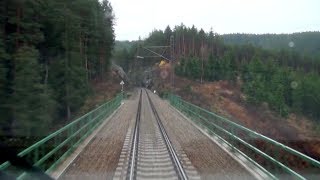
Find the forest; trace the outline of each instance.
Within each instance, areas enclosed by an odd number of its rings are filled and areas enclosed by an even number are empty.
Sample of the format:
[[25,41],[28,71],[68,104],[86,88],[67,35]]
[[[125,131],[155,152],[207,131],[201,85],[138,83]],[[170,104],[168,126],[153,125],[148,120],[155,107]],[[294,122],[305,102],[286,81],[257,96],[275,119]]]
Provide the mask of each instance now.
[[59,0],[52,1],[42,0],[1,0],[0,5],[0,101],[0,136],[5,137],[30,137],[34,136],[39,137],[46,135],[52,125],[73,118],[75,113],[83,104],[90,91],[90,83],[98,79],[104,79],[108,70],[115,37],[113,26],[114,17],[112,8],[108,0],[75,0],[71,1]]
[[[133,42],[132,48],[136,50],[142,45],[146,46],[151,45],[169,45],[170,36],[174,34],[174,53],[175,73],[180,76],[186,77],[200,82],[226,80],[235,83],[240,81],[242,91],[246,96],[247,103],[256,104],[267,103],[269,107],[280,115],[285,117],[291,112],[302,114],[316,121],[320,122],[320,113],[319,109],[320,105],[320,68],[320,56],[315,57],[308,45],[306,45],[307,53],[301,53],[295,49],[281,48],[268,49],[252,44],[229,44],[224,42],[224,36],[216,33],[212,31],[206,32],[202,29],[197,29],[195,26],[187,27],[182,24],[171,29],[168,25],[164,30],[155,30],[150,33],[149,37],[140,42]],[[124,49],[117,51],[119,57],[124,54],[133,57],[132,50]],[[296,42],[296,47],[304,47],[297,42]],[[171,57],[168,53],[166,57]],[[276,35],[273,39],[277,39]],[[289,44],[290,40],[285,44]]]
[[[234,44],[241,45],[250,44],[264,48],[269,49],[280,49],[293,50],[298,52],[303,55],[307,55],[313,57],[320,57],[320,32],[304,32],[288,34],[241,34],[237,33],[233,34],[225,34],[221,35],[223,39],[226,44]],[[290,41],[292,43],[289,45]]]

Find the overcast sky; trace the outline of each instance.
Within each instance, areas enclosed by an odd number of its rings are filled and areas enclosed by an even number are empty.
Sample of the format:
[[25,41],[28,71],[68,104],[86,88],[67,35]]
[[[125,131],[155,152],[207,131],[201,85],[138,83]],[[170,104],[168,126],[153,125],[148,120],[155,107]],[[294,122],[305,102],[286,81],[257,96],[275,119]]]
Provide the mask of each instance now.
[[137,40],[139,37],[144,38],[154,29],[164,29],[169,24],[171,28],[182,23],[190,27],[194,24],[198,29],[202,28],[207,32],[211,28],[216,32],[220,34],[241,32],[239,33],[288,33],[304,31],[320,31],[320,0],[109,0],[114,9],[115,17],[115,31],[117,40]]

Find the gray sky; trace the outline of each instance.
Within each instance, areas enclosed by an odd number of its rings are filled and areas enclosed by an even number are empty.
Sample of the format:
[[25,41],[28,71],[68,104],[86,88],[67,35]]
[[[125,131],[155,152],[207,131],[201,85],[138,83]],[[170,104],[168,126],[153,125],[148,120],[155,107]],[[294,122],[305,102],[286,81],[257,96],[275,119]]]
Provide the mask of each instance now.
[[117,40],[136,40],[140,36],[144,39],[154,29],[164,29],[168,24],[173,29],[174,26],[182,23],[190,27],[194,24],[198,29],[202,28],[206,31],[209,31],[211,27],[216,32],[220,34],[231,33],[288,33],[304,31],[320,31],[320,0],[109,0],[113,7],[116,19],[115,31]]

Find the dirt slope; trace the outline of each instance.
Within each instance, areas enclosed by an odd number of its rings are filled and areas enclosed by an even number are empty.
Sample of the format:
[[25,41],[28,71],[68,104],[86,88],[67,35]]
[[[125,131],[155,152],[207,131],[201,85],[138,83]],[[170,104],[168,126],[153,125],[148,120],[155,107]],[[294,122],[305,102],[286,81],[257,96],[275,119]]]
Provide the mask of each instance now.
[[[320,133],[316,131],[314,127],[318,125],[304,117],[294,114],[290,114],[288,118],[282,118],[268,108],[268,104],[264,104],[257,106],[246,103],[245,96],[241,91],[239,85],[228,83],[227,81],[211,82],[207,82],[201,83],[197,81],[192,81],[185,78],[175,77],[175,92],[184,99],[195,104],[232,120],[237,123],[254,130],[262,134],[277,140],[314,158],[320,160]],[[167,84],[158,87],[159,91],[163,90],[168,87],[169,81],[161,81]]]

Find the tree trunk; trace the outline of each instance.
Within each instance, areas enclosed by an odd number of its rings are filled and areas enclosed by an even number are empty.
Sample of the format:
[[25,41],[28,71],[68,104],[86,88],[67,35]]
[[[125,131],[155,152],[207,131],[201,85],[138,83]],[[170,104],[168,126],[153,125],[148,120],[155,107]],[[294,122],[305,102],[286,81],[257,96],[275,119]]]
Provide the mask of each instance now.
[[87,50],[87,43],[88,39],[89,38],[85,37],[84,48],[84,57],[85,61],[86,75],[86,80],[88,84],[89,82],[89,67],[88,63]]
[[192,51],[193,56],[195,56],[195,40],[193,36],[193,40]]
[[22,11],[20,5],[19,5],[16,10],[17,21],[16,26],[16,30],[17,34],[16,39],[16,50],[18,49],[20,45],[19,43],[19,39],[21,32],[20,26]]
[[66,16],[65,18],[65,32],[66,50],[65,67],[65,87],[66,95],[65,93],[66,103],[65,101],[66,105],[67,119],[70,120],[71,116],[70,104],[69,95],[70,97],[69,86],[69,82],[67,77],[69,76],[69,50],[70,52],[69,47],[68,30],[68,20]]
[[83,54],[82,41],[82,36],[80,33],[79,42],[79,49],[80,55],[82,58]]
[[183,50],[183,56],[185,56],[186,47],[185,46],[185,40],[184,36],[185,37],[183,32],[182,38]]
[[67,119],[70,120],[71,118],[71,112],[69,104],[67,104]]
[[203,83],[203,76],[204,72],[202,71],[204,71],[203,62],[204,54],[203,56],[204,52],[203,40],[202,39],[201,48],[201,59],[202,63],[201,70],[201,83]]
[[104,55],[103,48],[100,48],[100,54],[99,52],[100,56],[99,58],[100,62],[100,74],[101,80],[104,80],[104,60],[103,62],[104,58]]
[[44,81],[45,87],[47,87],[48,81],[49,69],[48,62],[46,59],[45,66],[45,80]]

